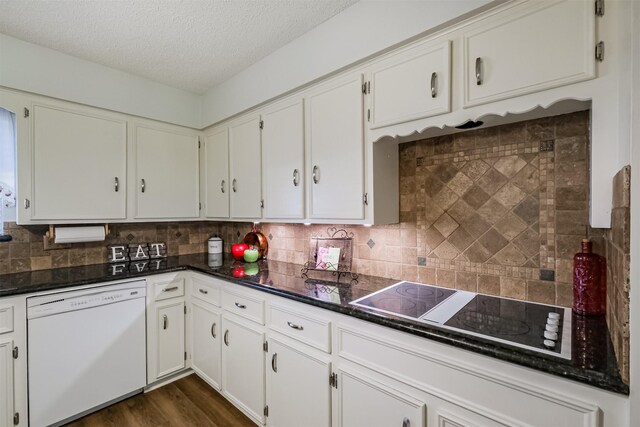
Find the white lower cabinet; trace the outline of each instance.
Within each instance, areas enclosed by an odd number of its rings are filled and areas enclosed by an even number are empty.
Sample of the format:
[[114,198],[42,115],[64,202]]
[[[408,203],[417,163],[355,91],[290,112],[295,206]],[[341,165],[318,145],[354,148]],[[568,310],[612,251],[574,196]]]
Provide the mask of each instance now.
[[220,379],[221,373],[221,321],[221,317],[220,312],[210,305],[205,303],[194,300],[191,305],[191,367],[196,373],[218,391],[221,387]]
[[185,368],[185,344],[184,334],[185,330],[184,313],[184,301],[170,301],[157,305],[155,314],[157,351],[157,361],[155,377],[160,378]]
[[222,317],[222,389],[224,396],[257,422],[264,424],[265,420],[264,410],[265,404],[265,355],[264,350],[265,334],[261,328],[230,314],[224,313]]
[[329,382],[331,371],[331,365],[326,356],[315,356],[308,346],[301,344],[289,344],[269,336],[269,345],[267,375],[267,396],[268,412],[267,425],[275,427],[295,427],[303,425],[307,427],[327,427],[331,425],[331,390]]
[[5,341],[0,341],[0,426],[9,426],[14,424],[14,361],[12,352],[14,347],[12,339]]
[[340,427],[386,427],[390,426],[407,427],[426,427],[426,408],[425,403],[418,399],[393,389],[384,383],[380,382],[354,371],[338,369],[338,417],[336,425]]
[[146,310],[147,322],[147,383],[150,384],[186,368],[186,339],[185,320],[186,314],[184,293],[185,289],[185,279],[188,274],[181,273],[169,273],[152,277],[147,279],[147,306]]

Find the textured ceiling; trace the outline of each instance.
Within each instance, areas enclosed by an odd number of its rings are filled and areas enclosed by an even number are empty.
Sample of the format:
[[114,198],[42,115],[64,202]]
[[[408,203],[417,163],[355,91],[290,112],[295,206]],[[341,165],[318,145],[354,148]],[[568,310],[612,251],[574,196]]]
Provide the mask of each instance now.
[[94,0],[64,0],[58,1],[26,0],[0,0],[0,32],[13,37],[196,93],[202,93],[222,82],[350,6],[359,0]]

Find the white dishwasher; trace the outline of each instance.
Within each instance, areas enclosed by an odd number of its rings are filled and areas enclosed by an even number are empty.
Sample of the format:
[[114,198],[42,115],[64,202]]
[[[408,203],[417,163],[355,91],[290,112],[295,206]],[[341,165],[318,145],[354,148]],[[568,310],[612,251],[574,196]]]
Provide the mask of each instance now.
[[146,386],[145,281],[130,282],[51,294],[27,299],[28,336],[28,361],[29,425],[35,427],[64,424],[93,410],[141,391]]

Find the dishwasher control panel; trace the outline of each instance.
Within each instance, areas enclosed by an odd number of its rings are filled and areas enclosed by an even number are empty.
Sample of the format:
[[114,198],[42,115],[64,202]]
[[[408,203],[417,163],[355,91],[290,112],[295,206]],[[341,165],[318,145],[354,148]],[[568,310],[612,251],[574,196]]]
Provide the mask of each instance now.
[[65,312],[111,304],[138,298],[144,298],[146,295],[146,284],[143,280],[115,285],[102,286],[84,289],[79,291],[69,291],[29,298],[27,300],[27,318],[31,319]]

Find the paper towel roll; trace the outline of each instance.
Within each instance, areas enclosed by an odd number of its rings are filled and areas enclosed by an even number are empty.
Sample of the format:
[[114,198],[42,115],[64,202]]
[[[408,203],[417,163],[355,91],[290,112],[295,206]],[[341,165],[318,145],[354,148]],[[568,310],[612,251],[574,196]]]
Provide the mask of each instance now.
[[103,241],[105,240],[105,230],[104,226],[86,226],[82,227],[56,227],[54,232],[55,236],[54,243],[58,244]]

